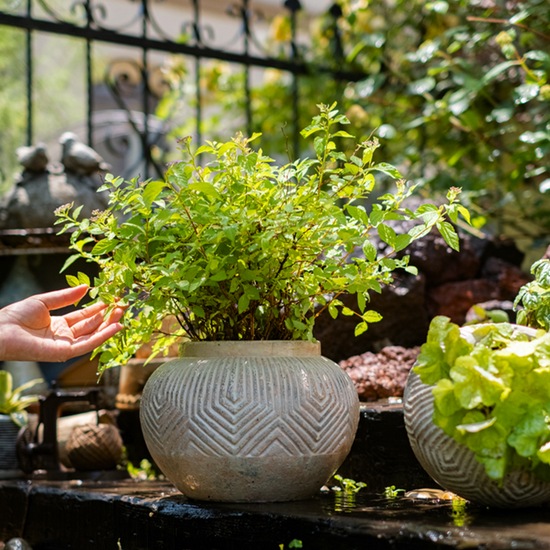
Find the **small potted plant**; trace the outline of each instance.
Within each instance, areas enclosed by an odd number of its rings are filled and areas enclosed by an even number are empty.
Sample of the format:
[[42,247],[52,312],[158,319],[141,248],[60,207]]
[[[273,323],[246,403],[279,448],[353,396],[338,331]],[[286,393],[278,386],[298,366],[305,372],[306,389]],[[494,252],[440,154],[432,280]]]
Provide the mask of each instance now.
[[[456,200],[459,189],[450,190],[447,205],[424,205],[412,213],[402,203],[413,192],[393,166],[372,160],[379,143],[375,139],[358,144],[351,155],[337,150],[337,139],[354,137],[340,128],[349,122],[333,106],[320,106],[320,113],[302,133],[304,137],[314,136],[315,158],[295,161],[281,166],[249,145],[258,135],[246,138],[240,135],[225,143],[208,143],[194,151],[189,137],[179,140],[185,160],[171,164],[162,181],[128,182],[108,175],[102,189],[110,191],[110,208],[82,221],[69,205],[58,209],[59,222],[72,231],[72,247],[78,251],[67,263],[81,256],[100,265],[100,275],[91,291],[92,297],[128,307],[124,330],[99,351],[103,367],[125,363],[140,345],[154,337],[153,356],[181,337],[189,341],[181,346],[182,357],[157,369],[145,386],[141,408],[142,427],[150,450],[159,467],[182,492],[195,498],[218,500],[290,500],[313,495],[336,470],[350,449],[358,422],[359,404],[353,384],[338,366],[320,355],[320,346],[311,335],[316,316],[326,308],[334,318],[340,313],[358,317],[357,335],[382,317],[367,307],[370,291],[380,291],[380,284],[392,282],[392,272],[399,267],[415,273],[407,260],[381,255],[369,239],[375,233],[396,252],[437,227],[453,249],[458,247],[458,237],[447,219],[469,214]],[[363,204],[374,187],[377,171],[397,180],[397,190],[379,197],[369,214]],[[406,234],[397,234],[390,221],[416,219],[419,223]],[[339,298],[345,292],[357,294],[358,311],[344,307]],[[178,321],[173,331],[162,330],[162,321],[170,315]],[[78,284],[78,277],[68,277],[69,283]]]
[[32,380],[13,390],[13,381],[11,373],[0,369],[0,470],[18,470],[18,465],[15,446],[19,429],[27,424],[27,414],[25,410],[28,406],[38,400],[39,396],[32,395],[22,396],[21,392],[43,381],[42,379]]
[[550,500],[550,428],[548,415],[550,411],[550,335],[547,331],[506,323],[487,323],[460,328],[445,317],[436,317],[431,323],[427,339],[407,382],[404,399],[405,422],[411,445],[419,461],[437,483],[465,498],[485,505],[503,507],[522,507],[536,505]]

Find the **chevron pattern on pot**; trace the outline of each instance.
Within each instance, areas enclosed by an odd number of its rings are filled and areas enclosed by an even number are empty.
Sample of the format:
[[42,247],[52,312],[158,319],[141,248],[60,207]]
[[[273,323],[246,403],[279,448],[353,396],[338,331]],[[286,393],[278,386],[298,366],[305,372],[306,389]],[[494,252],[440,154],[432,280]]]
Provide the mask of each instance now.
[[335,368],[333,363],[319,356],[298,358],[181,358],[163,365],[149,379],[142,398],[141,415],[142,427],[152,454],[160,453],[163,448],[178,449],[176,453],[209,456],[247,456],[252,457],[322,455],[341,451],[343,441],[353,440],[358,414],[358,402],[354,386],[345,372]]
[[411,446],[420,464],[436,482],[444,488],[465,498],[484,505],[510,508],[531,506],[543,503],[550,499],[550,484],[542,482],[532,474],[517,470],[512,472],[505,477],[502,487],[488,477],[482,464],[477,461],[473,452],[447,435],[432,422],[433,406],[432,387],[422,383],[419,376],[411,371],[405,390],[404,405],[405,423]]

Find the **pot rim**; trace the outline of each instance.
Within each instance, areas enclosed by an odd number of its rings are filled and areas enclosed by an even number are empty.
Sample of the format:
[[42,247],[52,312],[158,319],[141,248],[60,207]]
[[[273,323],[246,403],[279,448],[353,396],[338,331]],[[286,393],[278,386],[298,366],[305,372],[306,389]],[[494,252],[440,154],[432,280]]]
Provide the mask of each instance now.
[[308,357],[321,356],[321,343],[302,340],[266,340],[262,341],[218,341],[182,342],[179,347],[179,357]]

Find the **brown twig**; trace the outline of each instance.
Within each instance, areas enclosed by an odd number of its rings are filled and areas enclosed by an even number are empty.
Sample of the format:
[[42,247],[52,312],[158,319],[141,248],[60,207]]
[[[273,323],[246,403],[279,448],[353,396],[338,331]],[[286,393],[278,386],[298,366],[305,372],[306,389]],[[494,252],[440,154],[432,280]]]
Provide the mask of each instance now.
[[521,23],[512,23],[507,19],[487,18],[471,16],[468,16],[467,19],[469,21],[483,22],[492,23],[507,24],[519,27],[538,36],[547,41],[550,42],[550,36],[529,27]]

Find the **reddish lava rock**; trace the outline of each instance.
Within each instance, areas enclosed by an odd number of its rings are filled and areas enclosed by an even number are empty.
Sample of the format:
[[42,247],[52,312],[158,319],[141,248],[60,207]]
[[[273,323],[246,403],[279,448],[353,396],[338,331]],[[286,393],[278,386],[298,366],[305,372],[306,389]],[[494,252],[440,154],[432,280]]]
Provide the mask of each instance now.
[[350,358],[339,363],[352,379],[356,387],[360,401],[375,401],[382,398],[402,396],[409,372],[416,360],[420,352],[420,347],[408,348],[397,346],[388,346],[376,354],[369,352]]

